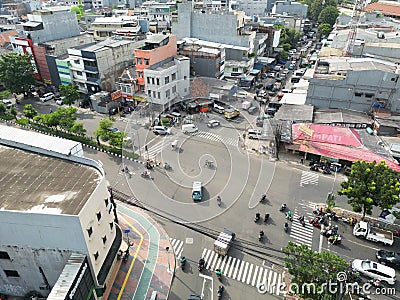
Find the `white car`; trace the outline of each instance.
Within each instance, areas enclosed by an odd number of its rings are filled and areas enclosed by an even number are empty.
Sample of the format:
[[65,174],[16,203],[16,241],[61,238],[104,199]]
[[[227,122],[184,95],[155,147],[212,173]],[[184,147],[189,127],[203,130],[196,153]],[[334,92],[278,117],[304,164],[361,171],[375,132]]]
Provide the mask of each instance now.
[[241,91],[237,92],[235,95],[234,93],[234,97],[246,99],[244,98],[247,98],[249,94],[247,92],[243,91]]
[[394,269],[376,262],[371,261],[369,260],[365,260],[355,259],[352,263],[353,270],[357,271],[368,277],[382,281],[386,282],[391,285],[394,285],[396,281],[396,274]]
[[216,120],[211,120],[209,121],[208,121],[207,125],[209,128],[213,128],[218,126],[220,125],[220,121]]
[[55,98],[55,95],[52,93],[51,92],[44,94],[41,98],[40,96],[40,101],[43,102],[45,102],[51,100]]

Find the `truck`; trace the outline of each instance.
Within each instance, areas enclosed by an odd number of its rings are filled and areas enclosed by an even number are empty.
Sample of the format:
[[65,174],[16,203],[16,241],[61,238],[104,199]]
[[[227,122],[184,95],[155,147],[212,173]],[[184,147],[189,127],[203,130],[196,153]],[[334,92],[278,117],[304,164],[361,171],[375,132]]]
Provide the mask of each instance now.
[[224,116],[225,114],[225,118],[229,120],[239,116],[240,114],[238,110],[234,108],[228,108],[230,109],[225,109]]
[[251,106],[251,102],[249,101],[244,101],[242,104],[242,109],[245,110],[249,109]]
[[235,233],[227,229],[224,229],[219,235],[214,243],[214,250],[218,255],[225,256],[228,252],[235,237]]
[[392,232],[381,229],[380,228],[372,227],[370,223],[364,221],[360,221],[354,226],[353,231],[353,235],[357,237],[362,237],[370,241],[383,243],[385,245],[392,245],[394,241]]
[[192,194],[192,200],[197,201],[201,201],[202,199],[202,182],[198,181],[194,181],[193,183]]

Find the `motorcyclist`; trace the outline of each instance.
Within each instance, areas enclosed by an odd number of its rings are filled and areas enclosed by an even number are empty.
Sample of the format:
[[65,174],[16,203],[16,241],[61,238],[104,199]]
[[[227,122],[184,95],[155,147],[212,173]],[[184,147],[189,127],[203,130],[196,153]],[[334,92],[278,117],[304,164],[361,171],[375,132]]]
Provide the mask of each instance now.
[[200,258],[199,263],[200,266],[203,267],[204,267],[205,263],[205,260],[202,258]]
[[260,219],[260,214],[258,211],[255,216],[255,219],[256,221]]
[[266,213],[264,218],[264,222],[268,221],[270,214],[268,213]]
[[216,274],[219,278],[220,277],[222,276],[222,272],[221,269],[216,269]]
[[292,212],[290,211],[289,210],[286,214],[286,218],[291,220],[292,218]]
[[180,263],[183,264],[185,264],[186,260],[186,258],[185,257],[181,257],[180,259]]
[[289,227],[289,225],[287,221],[286,221],[284,225],[284,230],[287,231]]
[[219,196],[217,196],[217,204],[220,205],[221,205],[221,197]]
[[286,205],[284,202],[281,206],[280,210],[283,211],[286,209]]
[[298,217],[298,220],[301,222],[303,222],[305,218],[303,214],[302,216]]
[[259,235],[261,237],[265,236],[264,235],[264,234],[263,230],[260,230]]
[[262,202],[266,200],[266,194],[262,194],[261,199],[260,197],[260,202]]

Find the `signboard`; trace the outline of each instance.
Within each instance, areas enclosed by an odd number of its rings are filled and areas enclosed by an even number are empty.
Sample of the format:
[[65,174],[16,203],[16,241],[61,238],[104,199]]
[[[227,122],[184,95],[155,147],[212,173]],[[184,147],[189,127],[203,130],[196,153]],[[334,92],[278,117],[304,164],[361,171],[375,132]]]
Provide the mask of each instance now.
[[124,229],[124,233],[126,234],[130,233],[130,229]]
[[113,101],[122,97],[122,93],[121,90],[117,90],[117,91],[111,93],[111,100],[113,100]]
[[298,129],[299,129],[299,131],[305,134],[310,137],[312,137],[313,133],[313,131],[310,127],[306,127],[308,126],[301,124],[303,125],[300,125]]

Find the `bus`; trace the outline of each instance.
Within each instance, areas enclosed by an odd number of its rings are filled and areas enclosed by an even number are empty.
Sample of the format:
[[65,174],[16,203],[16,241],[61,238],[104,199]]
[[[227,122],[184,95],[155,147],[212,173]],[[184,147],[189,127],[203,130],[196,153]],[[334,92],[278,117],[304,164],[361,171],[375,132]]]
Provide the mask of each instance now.
[[202,183],[198,181],[194,181],[196,182],[193,182],[192,195],[192,200],[197,201],[201,201],[202,199]]

